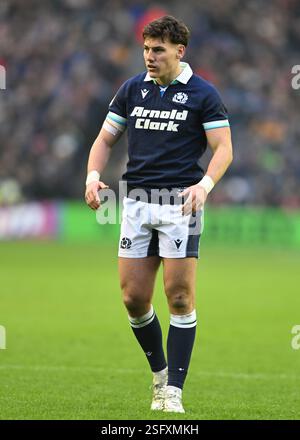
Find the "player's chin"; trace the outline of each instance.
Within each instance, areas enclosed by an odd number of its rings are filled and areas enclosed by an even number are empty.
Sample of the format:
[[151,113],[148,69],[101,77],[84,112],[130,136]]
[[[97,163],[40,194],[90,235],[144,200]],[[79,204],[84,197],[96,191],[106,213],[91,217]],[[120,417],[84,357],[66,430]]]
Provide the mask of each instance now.
[[158,74],[158,70],[156,69],[149,69],[148,67],[148,73],[151,78],[155,78],[159,76]]

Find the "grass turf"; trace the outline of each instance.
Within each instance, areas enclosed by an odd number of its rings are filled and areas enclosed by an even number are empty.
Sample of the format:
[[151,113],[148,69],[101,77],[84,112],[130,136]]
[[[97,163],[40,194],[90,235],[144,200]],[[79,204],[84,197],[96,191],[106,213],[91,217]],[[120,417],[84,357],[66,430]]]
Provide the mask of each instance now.
[[[7,330],[7,350],[0,350],[0,419],[91,419],[106,420],[141,419],[145,420],[208,419],[300,419],[300,352],[291,348],[291,328],[300,323],[299,268],[299,252],[258,248],[219,247],[204,245],[199,265],[197,310],[198,329],[191,365],[184,392],[185,415],[175,415],[149,411],[151,396],[150,386],[151,376],[146,359],[137,344],[128,324],[127,315],[123,307],[118,284],[116,246],[48,243],[1,243],[0,250],[0,322]],[[168,328],[168,313],[162,287],[162,277],[160,271],[156,285],[154,305],[161,322],[165,340]]]

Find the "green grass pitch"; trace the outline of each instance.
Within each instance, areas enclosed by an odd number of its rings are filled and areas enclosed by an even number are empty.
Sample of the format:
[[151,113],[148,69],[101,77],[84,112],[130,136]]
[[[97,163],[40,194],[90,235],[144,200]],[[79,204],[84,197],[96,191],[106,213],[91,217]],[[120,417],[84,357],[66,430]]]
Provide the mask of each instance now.
[[[293,350],[291,345],[293,325],[300,324],[300,253],[295,251],[203,245],[199,262],[197,294],[197,335],[190,368],[184,391],[185,415],[175,415],[149,412],[151,372],[128,324],[127,315],[121,301],[117,270],[117,245],[91,245],[48,243],[15,243],[0,243],[0,324],[6,328],[7,338],[6,350],[0,350],[0,419],[83,419],[114,420],[137,419],[152,420],[199,419],[300,419],[300,350]],[[154,305],[161,322],[165,341],[168,327],[168,315],[160,271],[156,285]]]

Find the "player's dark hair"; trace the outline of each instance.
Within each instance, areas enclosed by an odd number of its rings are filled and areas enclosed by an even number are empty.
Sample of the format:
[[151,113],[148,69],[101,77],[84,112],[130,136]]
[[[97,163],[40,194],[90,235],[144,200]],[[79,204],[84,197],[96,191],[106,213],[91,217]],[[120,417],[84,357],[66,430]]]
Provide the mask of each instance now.
[[178,20],[172,16],[166,15],[149,23],[144,27],[143,32],[143,36],[144,40],[147,38],[161,38],[162,41],[168,40],[174,44],[181,44],[187,46],[189,38],[190,33],[188,28],[183,22]]

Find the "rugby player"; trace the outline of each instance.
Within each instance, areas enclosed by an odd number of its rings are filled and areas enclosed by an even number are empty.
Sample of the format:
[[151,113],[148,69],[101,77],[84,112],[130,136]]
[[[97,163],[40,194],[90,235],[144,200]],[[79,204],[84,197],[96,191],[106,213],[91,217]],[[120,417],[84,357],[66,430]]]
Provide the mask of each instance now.
[[[137,340],[146,356],[153,374],[153,394],[151,409],[169,412],[183,413],[182,391],[187,374],[194,343],[197,322],[195,305],[196,275],[200,235],[203,229],[203,212],[207,196],[224,174],[232,160],[232,145],[227,110],[214,86],[195,74],[187,63],[182,62],[188,44],[189,32],[185,24],[171,16],[165,16],[149,23],[143,30],[145,71],[129,79],[121,86],[109,106],[108,114],[90,152],[85,196],[87,204],[96,211],[100,206],[99,191],[108,187],[99,177],[108,161],[112,147],[126,130],[128,138],[128,161],[126,171],[122,177],[126,183],[127,191],[123,201],[123,212],[119,250],[119,272],[124,304],[128,312],[129,322]],[[170,314],[170,324],[167,341],[167,361],[163,349],[161,326],[151,303],[156,275],[161,262],[163,266],[164,287]],[[206,150],[208,144],[213,153],[206,172],[198,161]],[[158,198],[152,195],[159,190]]]

